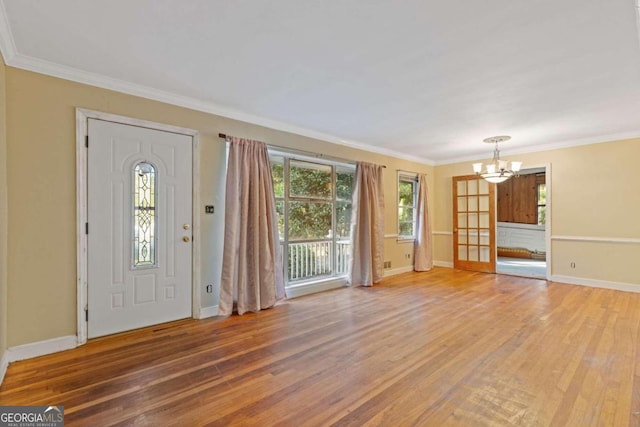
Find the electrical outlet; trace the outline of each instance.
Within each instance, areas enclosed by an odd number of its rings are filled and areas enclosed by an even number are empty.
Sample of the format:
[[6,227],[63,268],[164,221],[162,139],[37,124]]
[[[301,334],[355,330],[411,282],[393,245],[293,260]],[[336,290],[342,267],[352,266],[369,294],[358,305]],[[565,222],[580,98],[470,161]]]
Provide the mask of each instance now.
[[576,268],[576,264],[575,262],[571,262],[570,265],[571,268],[574,269]]
[[384,261],[384,269],[387,269],[391,268],[391,261]]
[[213,291],[213,285],[207,285],[206,288],[206,292],[208,293],[212,293]]

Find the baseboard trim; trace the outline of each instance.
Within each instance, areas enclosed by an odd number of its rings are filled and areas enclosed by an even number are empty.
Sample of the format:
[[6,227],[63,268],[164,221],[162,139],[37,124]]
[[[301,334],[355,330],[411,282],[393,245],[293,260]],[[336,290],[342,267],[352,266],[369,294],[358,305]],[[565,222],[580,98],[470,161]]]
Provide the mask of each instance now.
[[636,293],[640,293],[640,284],[636,284],[621,282],[614,282],[583,278],[571,276],[557,275],[552,275],[550,281],[555,282],[564,283],[568,284],[592,287],[616,290]]
[[294,298],[306,295],[329,290],[340,288],[348,285],[347,279],[344,276],[339,278],[334,278],[311,283],[287,287],[286,290],[286,294],[287,298]]
[[453,268],[453,262],[443,261],[437,261],[437,260],[433,262],[433,265],[438,267]]
[[11,363],[17,361],[28,359],[66,350],[72,349],[77,347],[77,338],[74,334],[73,336],[66,336],[12,347],[6,350],[4,354],[8,354],[8,362]]
[[5,376],[7,369],[9,365],[9,357],[8,352],[9,351],[5,350],[2,355],[2,357],[0,360],[0,385],[1,385]]
[[394,269],[390,269],[384,270],[383,277],[388,277],[404,273],[413,271],[414,268],[412,264],[411,266],[407,266]]
[[204,307],[200,309],[200,311],[198,319],[203,319],[217,316],[219,311],[219,306],[217,305],[213,305],[215,306]]

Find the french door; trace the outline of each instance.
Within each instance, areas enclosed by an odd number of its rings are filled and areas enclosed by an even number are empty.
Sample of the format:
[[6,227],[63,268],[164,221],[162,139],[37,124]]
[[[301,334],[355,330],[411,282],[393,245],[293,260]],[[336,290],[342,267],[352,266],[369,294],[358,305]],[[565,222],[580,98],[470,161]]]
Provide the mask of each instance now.
[[454,268],[468,270],[495,273],[496,269],[496,248],[495,237],[496,233],[495,210],[495,185],[475,175],[453,177],[453,224]]

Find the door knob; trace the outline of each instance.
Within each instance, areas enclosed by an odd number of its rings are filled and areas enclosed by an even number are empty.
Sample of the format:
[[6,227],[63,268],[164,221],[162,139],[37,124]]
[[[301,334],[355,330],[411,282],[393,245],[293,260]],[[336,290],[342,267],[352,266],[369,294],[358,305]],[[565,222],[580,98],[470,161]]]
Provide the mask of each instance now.
[[190,240],[191,239],[187,236],[185,236],[181,239],[185,242],[189,242]]

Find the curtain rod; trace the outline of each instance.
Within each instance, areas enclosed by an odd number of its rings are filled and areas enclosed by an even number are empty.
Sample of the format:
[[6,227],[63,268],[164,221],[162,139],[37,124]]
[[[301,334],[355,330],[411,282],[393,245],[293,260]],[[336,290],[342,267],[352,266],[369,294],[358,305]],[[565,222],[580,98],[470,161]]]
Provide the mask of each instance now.
[[[355,162],[343,159],[337,157],[329,156],[322,154],[308,151],[277,146],[275,145],[267,144],[267,147],[276,150],[288,151],[292,154],[296,154],[305,155],[318,158],[352,164],[355,164]],[[228,140],[231,136],[219,132],[218,137],[222,139]],[[386,168],[386,165],[380,165],[384,168]]]

